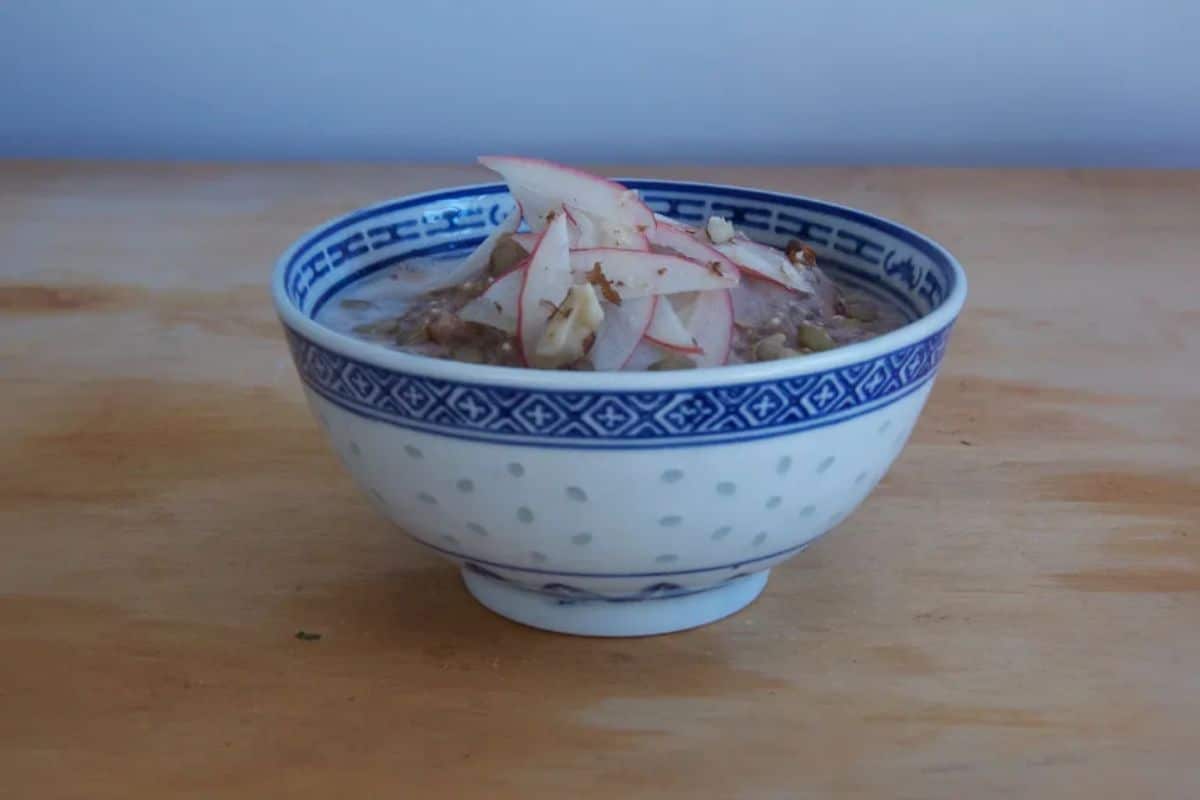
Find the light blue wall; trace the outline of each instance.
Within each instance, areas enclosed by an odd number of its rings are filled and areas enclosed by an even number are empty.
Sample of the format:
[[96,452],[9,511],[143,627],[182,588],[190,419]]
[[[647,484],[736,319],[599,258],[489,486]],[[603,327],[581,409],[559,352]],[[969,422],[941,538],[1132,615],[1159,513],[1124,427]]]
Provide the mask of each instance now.
[[1200,14],[1191,0],[1058,0],[970,0],[789,2],[785,0],[505,0],[456,2],[387,0],[0,0],[0,155],[159,158],[334,158],[462,160],[484,151],[518,151],[576,160],[629,161],[655,160],[1200,166]]

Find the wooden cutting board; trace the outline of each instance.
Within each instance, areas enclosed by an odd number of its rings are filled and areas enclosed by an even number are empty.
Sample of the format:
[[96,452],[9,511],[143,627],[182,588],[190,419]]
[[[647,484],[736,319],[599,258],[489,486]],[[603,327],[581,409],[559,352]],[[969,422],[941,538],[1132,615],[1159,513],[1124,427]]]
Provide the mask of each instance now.
[[894,217],[938,238],[967,265],[973,292],[914,440],[871,499],[835,533],[776,571],[764,596],[742,615],[701,630],[648,640],[594,641],[545,634],[502,621],[470,601],[451,568],[399,535],[360,497],[309,419],[265,289],[273,257],[297,234],[328,217],[389,196],[486,178],[479,168],[360,165],[159,165],[2,162],[0,175],[0,796],[19,798],[515,797],[1184,798],[1200,796],[1200,173],[637,167],[609,172],[721,181],[811,194]]

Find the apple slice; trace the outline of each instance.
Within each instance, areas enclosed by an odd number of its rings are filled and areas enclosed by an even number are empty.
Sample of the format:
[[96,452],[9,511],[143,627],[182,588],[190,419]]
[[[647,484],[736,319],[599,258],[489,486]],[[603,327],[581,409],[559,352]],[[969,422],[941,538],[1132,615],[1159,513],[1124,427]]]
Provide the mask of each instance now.
[[[633,230],[617,226],[611,226],[606,230],[590,215],[575,209],[574,213],[568,213],[568,236],[571,249],[602,247],[613,247],[640,250],[649,250],[648,240],[645,235]],[[536,244],[539,234],[531,232],[512,233],[512,240],[529,253]]]
[[604,321],[588,354],[595,369],[599,371],[619,370],[623,368],[636,349],[652,319],[659,298],[648,296],[627,299],[619,304],[603,303]]
[[730,258],[752,277],[761,278],[793,290],[809,293],[813,292],[812,283],[804,268],[793,264],[785,253],[747,238],[739,234],[735,240],[722,244],[715,244],[711,246]]
[[536,230],[545,228],[547,212],[564,205],[637,230],[647,231],[655,227],[655,218],[649,208],[637,198],[636,193],[617,183],[573,168],[540,159],[510,156],[481,156],[478,162],[501,175],[516,199],[521,202],[530,226]]
[[588,249],[605,247],[646,251],[650,249],[650,243],[647,235],[633,227],[602,218],[580,208],[566,207],[571,226],[571,249]]
[[520,293],[528,262],[527,260],[494,282],[484,293],[467,303],[457,314],[461,319],[493,327],[511,335],[516,333]]
[[700,347],[677,313],[669,297],[659,297],[653,317],[644,335],[647,340],[660,347],[680,353],[695,354],[702,352]]
[[525,270],[518,305],[517,333],[523,356],[527,364],[534,363],[535,349],[545,331],[550,317],[563,301],[572,285],[566,216],[559,213],[546,229],[531,254],[529,264]]
[[621,299],[694,291],[730,288],[738,284],[738,273],[717,265],[704,265],[680,256],[609,248],[576,249],[570,252],[571,270],[577,281],[594,280],[598,277],[596,271],[608,286],[604,295],[610,302],[614,300],[609,291]]
[[654,212],[656,223],[664,223],[695,231],[695,227],[681,221],[658,212]]
[[734,326],[733,304],[730,290],[698,292],[679,305],[680,318],[703,352],[694,359],[698,367],[718,366],[727,363],[732,345]]
[[723,253],[704,240],[696,237],[693,231],[673,223],[659,221],[659,225],[647,234],[650,244],[657,247],[670,250],[705,265],[717,264],[723,269],[738,272],[738,265]]

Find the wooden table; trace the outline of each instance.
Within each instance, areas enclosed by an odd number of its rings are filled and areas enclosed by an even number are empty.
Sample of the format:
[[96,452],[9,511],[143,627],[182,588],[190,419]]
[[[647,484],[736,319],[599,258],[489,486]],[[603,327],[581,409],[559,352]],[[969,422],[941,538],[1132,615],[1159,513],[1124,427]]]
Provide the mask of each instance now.
[[776,572],[764,596],[742,615],[702,630],[646,640],[594,641],[540,633],[496,618],[469,599],[451,568],[399,535],[356,492],[309,418],[265,290],[273,256],[304,229],[328,217],[388,196],[485,178],[478,168],[357,165],[162,165],[0,163],[0,532],[0,796],[17,798],[562,797],[1197,798],[1200,788],[1200,173],[733,168],[612,168],[612,172],[716,180],[812,194],[889,215],[933,234],[959,255],[972,277],[972,295],[915,438],[877,492],[843,527]]

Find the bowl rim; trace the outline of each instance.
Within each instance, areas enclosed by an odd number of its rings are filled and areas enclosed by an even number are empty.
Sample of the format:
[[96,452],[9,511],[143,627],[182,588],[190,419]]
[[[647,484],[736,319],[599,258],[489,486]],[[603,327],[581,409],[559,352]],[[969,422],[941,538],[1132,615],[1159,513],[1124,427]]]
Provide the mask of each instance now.
[[745,192],[798,201],[824,208],[921,244],[945,260],[955,278],[952,290],[933,311],[873,339],[798,358],[764,362],[660,372],[640,371],[578,372],[464,363],[393,350],[341,333],[310,318],[293,304],[286,291],[284,277],[291,259],[329,228],[349,223],[352,219],[401,202],[414,202],[426,197],[433,201],[443,194],[495,193],[506,185],[495,182],[450,186],[396,197],[349,211],[305,230],[275,261],[270,288],[276,312],[285,328],[333,352],[387,370],[457,383],[569,392],[645,391],[649,392],[775,381],[826,371],[875,359],[933,337],[953,324],[966,300],[967,274],[957,259],[936,240],[896,221],[860,209],[803,195],[731,184],[638,177],[612,178],[618,182],[655,182],[663,185]]

